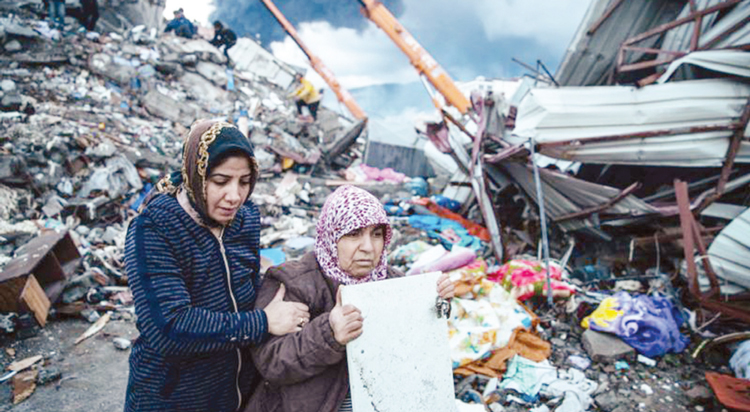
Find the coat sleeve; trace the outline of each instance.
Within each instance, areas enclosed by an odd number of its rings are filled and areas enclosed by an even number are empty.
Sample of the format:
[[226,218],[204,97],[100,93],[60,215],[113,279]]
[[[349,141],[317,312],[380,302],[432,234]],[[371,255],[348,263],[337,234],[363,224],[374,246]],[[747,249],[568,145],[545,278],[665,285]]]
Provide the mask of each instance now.
[[191,305],[190,295],[182,276],[182,272],[169,237],[164,232],[168,230],[155,223],[150,216],[142,215],[132,221],[127,234],[125,260],[129,283],[133,293],[140,332],[152,348],[165,355],[187,355],[234,349],[241,344],[258,343],[267,336],[267,319],[263,309],[236,313],[213,311]]
[[[265,342],[251,349],[254,364],[264,378],[273,384],[286,385],[294,384],[308,379],[319,374],[332,365],[336,364],[345,359],[345,346],[341,345],[335,340],[328,318],[330,312],[323,312],[313,319],[301,331],[281,336],[273,336]],[[270,302],[280,286],[279,280],[271,276],[266,278],[260,290],[257,302],[257,307],[264,307]],[[294,301],[310,304],[287,289],[284,301]]]
[[164,30],[164,33],[166,33],[172,30],[175,30],[178,24],[176,20],[171,20],[166,26]]

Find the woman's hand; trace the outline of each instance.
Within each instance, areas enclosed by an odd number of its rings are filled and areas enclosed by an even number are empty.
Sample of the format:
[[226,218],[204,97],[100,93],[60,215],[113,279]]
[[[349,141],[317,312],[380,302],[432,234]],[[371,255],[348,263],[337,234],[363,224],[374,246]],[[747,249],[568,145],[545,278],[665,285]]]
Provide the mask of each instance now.
[[360,310],[352,305],[342,305],[341,296],[341,287],[339,287],[336,294],[336,303],[329,315],[329,322],[335,338],[338,343],[345,345],[362,334],[363,320]]
[[268,326],[268,330],[270,334],[278,336],[284,335],[293,332],[300,331],[304,325],[309,321],[310,317],[308,306],[302,303],[296,302],[287,302],[283,301],[285,293],[285,285],[280,283],[280,287],[272,301],[263,309],[267,316]]
[[438,294],[441,298],[446,299],[450,299],[454,297],[455,293],[455,289],[454,285],[450,280],[447,274],[443,273],[437,280],[437,288]]

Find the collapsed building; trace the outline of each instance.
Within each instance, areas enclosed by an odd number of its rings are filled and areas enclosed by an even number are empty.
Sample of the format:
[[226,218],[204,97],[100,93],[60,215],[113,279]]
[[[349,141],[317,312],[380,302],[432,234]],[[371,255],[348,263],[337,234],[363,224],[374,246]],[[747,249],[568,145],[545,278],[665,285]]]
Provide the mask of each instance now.
[[[121,3],[103,10],[102,31],[63,36],[39,20],[39,4],[30,1],[0,21],[3,29],[0,178],[0,292],[3,329],[19,339],[33,334],[48,318],[83,317],[94,324],[80,339],[92,336],[112,319],[133,320],[132,303],[121,258],[126,226],[157,178],[178,166],[183,136],[194,119],[215,117],[233,121],[254,143],[262,174],[252,198],[263,209],[262,256],[264,268],[299,256],[311,247],[315,218],[327,195],[339,184],[356,183],[378,195],[394,218],[395,235],[389,261],[411,274],[444,269],[458,287],[452,322],[452,348],[457,398],[494,410],[525,410],[527,404],[569,410],[614,410],[642,404],[659,409],[651,394],[686,398],[682,403],[708,405],[712,394],[685,395],[690,385],[706,385],[703,369],[689,364],[684,339],[675,337],[669,349],[636,362],[634,346],[643,357],[642,336],[612,341],[578,325],[614,292],[657,292],[694,317],[689,327],[694,347],[724,348],[727,334],[745,327],[750,317],[745,298],[750,287],[748,187],[750,183],[749,100],[750,3],[737,0],[653,1],[594,0],[554,76],[541,65],[529,75],[514,81],[478,81],[458,84],[472,113],[443,108],[440,121],[424,125],[433,150],[398,152],[410,175],[421,174],[423,156],[441,164],[439,177],[426,180],[366,166],[362,159],[389,158],[389,145],[367,141],[367,123],[322,108],[316,123],[298,116],[287,95],[297,69],[279,60],[251,39],[243,38],[228,52],[235,65],[228,71],[225,56],[206,41],[158,35],[161,22],[142,20],[161,15],[162,4],[147,2]],[[523,370],[561,370],[571,365],[568,378],[550,377],[544,390],[521,387],[511,378]],[[511,273],[531,273],[532,283],[514,283]],[[669,374],[673,365],[685,365],[682,375]],[[563,390],[571,380],[580,384],[578,390]],[[492,288],[508,289],[499,301]],[[678,389],[658,388],[664,379]]]

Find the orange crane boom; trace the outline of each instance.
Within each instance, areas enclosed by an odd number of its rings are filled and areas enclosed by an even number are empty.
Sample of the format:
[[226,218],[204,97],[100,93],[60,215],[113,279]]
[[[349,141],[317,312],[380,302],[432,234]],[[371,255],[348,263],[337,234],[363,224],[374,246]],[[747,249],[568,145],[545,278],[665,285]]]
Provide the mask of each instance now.
[[292,24],[289,22],[271,0],[260,0],[279,22],[283,28],[290,36],[305,54],[309,60],[311,66],[326,82],[336,95],[339,101],[343,103],[351,113],[357,120],[363,120],[368,117],[363,110],[356,102],[353,97],[344,87],[339,84],[332,71],[325,66],[321,60],[311,52],[301,40]]
[[[380,1],[372,0],[358,0],[362,5],[362,13],[384,31],[391,39],[407,56],[412,64],[420,74],[425,76],[435,89],[442,94],[447,103],[458,109],[461,114],[467,114],[470,107],[470,102],[460,91],[445,71],[437,62],[396,19]],[[440,104],[433,100],[437,107],[441,108]]]

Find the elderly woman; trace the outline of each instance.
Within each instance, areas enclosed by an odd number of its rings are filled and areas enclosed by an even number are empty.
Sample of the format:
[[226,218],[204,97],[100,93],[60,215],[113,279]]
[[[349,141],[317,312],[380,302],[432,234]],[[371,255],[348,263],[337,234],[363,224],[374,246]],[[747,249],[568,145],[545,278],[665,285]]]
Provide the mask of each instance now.
[[[269,270],[258,295],[257,308],[270,303],[282,284],[287,288],[287,299],[308,305],[312,320],[301,319],[302,330],[296,333],[275,337],[251,349],[255,363],[264,380],[249,402],[246,412],[270,412],[274,411],[297,412],[333,412],[351,410],[346,355],[346,344],[360,335],[363,329],[363,319],[359,310],[354,306],[341,304],[339,286],[369,282],[400,276],[387,266],[385,251],[391,239],[391,228],[384,208],[374,196],[364,190],[350,186],[342,186],[325,201],[317,226],[315,252],[307,254],[300,259]],[[444,274],[438,281],[438,294],[444,298],[454,297],[453,285]]]
[[300,319],[309,320],[308,308],[302,303],[283,302],[284,288],[264,303],[265,309],[253,309],[259,280],[259,211],[248,199],[256,181],[258,169],[250,141],[235,127],[226,123],[199,120],[191,127],[184,146],[182,171],[166,177],[157,184],[157,193],[150,198],[140,215],[131,222],[127,233],[125,264],[134,299],[140,334],[132,349],[125,411],[237,411],[249,396],[256,371],[245,348],[263,341],[270,335],[279,336],[300,330]]

